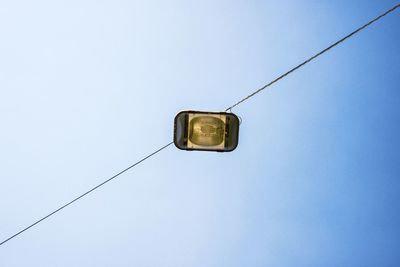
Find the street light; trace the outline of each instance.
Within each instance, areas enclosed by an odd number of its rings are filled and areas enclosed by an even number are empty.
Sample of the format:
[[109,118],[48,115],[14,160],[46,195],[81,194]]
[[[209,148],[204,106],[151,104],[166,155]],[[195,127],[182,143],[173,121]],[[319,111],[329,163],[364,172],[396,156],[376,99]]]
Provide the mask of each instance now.
[[229,152],[234,150],[238,146],[239,119],[234,113],[220,112],[185,111],[182,111],[177,114],[174,121],[174,143],[179,149],[188,150],[216,151],[221,152]]

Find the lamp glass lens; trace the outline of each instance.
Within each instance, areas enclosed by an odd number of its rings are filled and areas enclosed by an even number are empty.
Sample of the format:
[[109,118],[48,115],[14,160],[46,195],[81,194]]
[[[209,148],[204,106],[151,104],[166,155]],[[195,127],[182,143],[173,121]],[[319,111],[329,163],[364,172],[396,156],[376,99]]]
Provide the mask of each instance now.
[[193,148],[200,148],[204,147],[204,149],[217,148],[224,148],[225,142],[225,128],[226,118],[224,115],[202,114],[189,114],[188,127],[189,132],[188,137],[188,147]]

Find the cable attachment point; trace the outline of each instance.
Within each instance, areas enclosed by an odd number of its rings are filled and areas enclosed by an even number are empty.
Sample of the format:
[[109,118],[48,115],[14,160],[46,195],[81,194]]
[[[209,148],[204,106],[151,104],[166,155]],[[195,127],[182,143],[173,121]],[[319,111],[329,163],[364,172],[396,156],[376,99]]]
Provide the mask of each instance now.
[[239,125],[243,124],[242,123],[242,117],[241,116],[237,116],[239,119]]

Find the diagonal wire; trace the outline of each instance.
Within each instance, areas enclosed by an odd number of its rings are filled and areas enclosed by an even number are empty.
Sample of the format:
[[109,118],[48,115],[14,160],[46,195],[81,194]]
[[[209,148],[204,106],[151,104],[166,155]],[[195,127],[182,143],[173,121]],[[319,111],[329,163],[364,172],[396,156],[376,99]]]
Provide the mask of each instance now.
[[[0,244],[0,246],[11,240],[36,225],[70,205],[102,186],[146,160],[160,152],[171,145],[174,142],[170,142],[131,165],[118,173],[99,184],[82,194],[45,216],[26,227],[3,241]],[[288,75],[311,61],[329,50],[352,36],[370,25],[393,11],[399,7],[400,7],[400,3],[396,5],[384,13],[380,15],[341,39],[323,50],[277,78],[266,85],[247,96],[225,110],[226,111],[230,110],[245,101],[252,97],[273,84]]]
[[400,7],[400,3],[393,7],[377,17],[360,27],[336,42],[309,58],[300,64],[291,69],[262,87],[245,97],[226,109],[225,111],[231,111],[231,109],[237,106],[255,95],[259,93],[268,87],[269,87],[278,81],[305,65],[334,47],[343,42],[347,39],[351,37],[364,29],[393,11],[399,7]]
[[11,236],[0,243],[0,246],[21,234],[27,230],[33,227],[44,220],[58,212],[80,199],[97,189],[107,183],[134,167],[151,157],[160,152],[172,144],[174,142],[171,142],[153,152],[145,157],[126,168],[118,173],[99,184],[94,187],[91,189],[80,195],[71,201],[65,204],[64,205],[45,216],[30,225]]

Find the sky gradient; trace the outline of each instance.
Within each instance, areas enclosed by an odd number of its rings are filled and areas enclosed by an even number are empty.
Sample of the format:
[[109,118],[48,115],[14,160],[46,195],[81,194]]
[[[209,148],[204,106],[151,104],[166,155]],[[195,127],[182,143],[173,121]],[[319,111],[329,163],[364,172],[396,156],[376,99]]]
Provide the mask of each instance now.
[[[295,267],[308,266],[398,266],[400,259],[400,95],[400,12],[396,11],[344,43],[233,110],[242,119],[237,150],[230,153],[195,152],[182,151],[172,146],[52,217],[0,247],[0,266],[145,266],[190,267],[255,266]],[[182,110],[222,111],[232,104],[396,4],[393,0],[349,1],[156,1],[88,1],[35,1],[0,1],[0,239],[1,241],[172,140],[174,116]]]

